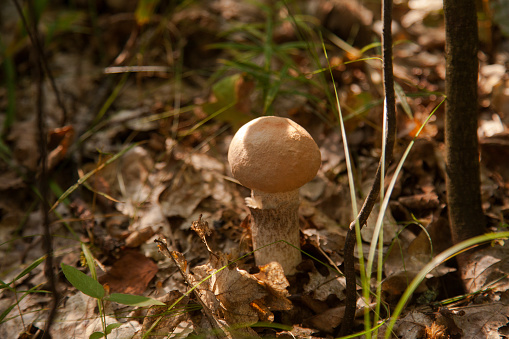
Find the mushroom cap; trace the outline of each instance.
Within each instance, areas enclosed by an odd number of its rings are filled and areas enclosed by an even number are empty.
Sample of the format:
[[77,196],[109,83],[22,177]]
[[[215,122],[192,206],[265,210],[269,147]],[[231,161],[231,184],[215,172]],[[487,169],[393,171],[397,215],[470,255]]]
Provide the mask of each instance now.
[[289,119],[280,117],[268,116],[255,119],[242,126],[237,132],[233,138],[228,151],[228,160],[234,177],[243,185],[251,189],[271,193],[292,191],[299,188],[314,178],[321,164],[321,156],[318,146],[308,132],[301,126]]

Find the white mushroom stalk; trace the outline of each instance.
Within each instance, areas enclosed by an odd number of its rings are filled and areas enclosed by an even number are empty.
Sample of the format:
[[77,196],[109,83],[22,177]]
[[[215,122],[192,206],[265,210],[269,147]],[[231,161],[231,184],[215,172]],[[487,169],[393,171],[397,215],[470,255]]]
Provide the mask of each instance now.
[[[254,119],[240,128],[232,140],[228,154],[228,158],[232,171],[233,176],[243,185],[251,189],[251,197],[246,199],[247,205],[250,209],[252,217],[251,228],[256,265],[264,265],[274,261],[279,262],[287,276],[296,273],[296,266],[301,262],[299,220],[298,210],[299,204],[299,188],[314,178],[321,164],[320,152],[314,140],[304,128],[290,119],[270,116]],[[276,242],[281,240],[291,243],[293,247],[284,242]]]

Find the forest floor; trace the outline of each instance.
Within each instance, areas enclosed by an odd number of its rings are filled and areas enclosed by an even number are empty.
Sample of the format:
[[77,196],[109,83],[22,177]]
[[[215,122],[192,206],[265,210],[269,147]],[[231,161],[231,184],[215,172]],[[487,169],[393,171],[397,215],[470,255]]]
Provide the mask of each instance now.
[[[44,270],[44,219],[39,196],[41,171],[38,112],[41,107],[48,136],[47,176],[57,289],[62,295],[51,331],[52,338],[88,338],[105,324],[119,324],[107,338],[193,338],[220,337],[337,338],[344,308],[343,248],[347,227],[354,218],[343,145],[332,81],[336,84],[354,170],[355,190],[359,205],[372,184],[382,146],[383,96],[380,54],[380,4],[376,1],[335,0],[272,2],[265,6],[249,1],[212,0],[208,1],[105,1],[46,2],[34,10],[48,68],[42,87],[42,100],[38,107],[37,61],[43,59],[35,52],[12,0],[0,3],[1,29],[0,148],[0,338],[40,338],[52,300]],[[400,0],[394,4],[394,71],[398,106],[397,137],[394,160],[388,168],[387,187],[402,156],[423,123],[433,114],[412,147],[395,184],[383,224],[383,267],[381,320],[388,318],[411,280],[439,253],[451,247],[445,194],[444,125],[445,34],[441,1]],[[229,143],[241,125],[262,115],[285,116],[299,123],[312,135],[321,150],[322,164],[316,178],[300,189],[301,203],[299,210],[303,261],[295,275],[285,277],[278,265],[257,268],[252,255],[249,212],[244,200],[251,192],[232,177],[227,158]],[[461,278],[454,259],[444,262],[427,274],[391,331],[394,338],[509,338],[509,246],[502,241],[476,248]],[[484,1],[480,11],[479,134],[483,207],[488,221],[486,232],[508,231],[509,210],[509,28],[502,18],[509,10],[501,1]],[[62,273],[62,263],[91,275],[84,262],[87,253],[95,257],[98,279],[107,292],[140,295],[163,301],[167,306],[140,307],[105,301],[102,319],[95,299],[74,288]],[[362,254],[367,258],[380,206],[376,206],[362,234]],[[355,331],[364,331],[363,308],[377,302],[359,297]],[[320,36],[324,42],[331,67],[329,74]],[[371,283],[373,292],[378,285],[375,269]],[[194,292],[188,289],[209,276]],[[386,322],[379,329],[381,337],[388,327]]]

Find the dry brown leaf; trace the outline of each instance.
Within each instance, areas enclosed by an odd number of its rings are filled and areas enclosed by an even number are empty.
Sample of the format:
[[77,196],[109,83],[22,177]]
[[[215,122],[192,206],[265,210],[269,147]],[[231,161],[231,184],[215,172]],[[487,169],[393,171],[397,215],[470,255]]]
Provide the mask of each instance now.
[[398,320],[394,328],[394,332],[398,338],[406,339],[423,338],[427,327],[432,325],[432,319],[428,316],[422,313],[418,312],[411,312],[404,317]]
[[216,274],[212,285],[214,293],[221,304],[221,310],[227,323],[232,324],[255,324],[258,320],[258,315],[250,303],[267,295],[265,289],[258,283],[257,279],[245,271],[240,269],[228,267]]
[[281,265],[277,262],[272,262],[266,265],[260,266],[260,272],[253,276],[258,279],[260,284],[263,285],[268,293],[269,294],[262,299],[255,302],[263,309],[262,304],[267,307],[267,309],[272,311],[279,310],[288,310],[292,308],[292,302],[288,299],[289,293],[286,289],[289,285]]
[[[411,232],[403,229],[387,257],[387,259],[384,264],[384,271],[387,277],[384,281],[382,286],[385,291],[394,296],[402,294],[408,285],[421,269],[432,260],[431,249],[428,238],[424,235],[416,236]],[[449,268],[442,264],[429,273],[425,278],[438,277],[456,270],[453,268]],[[425,279],[421,284],[418,291],[423,292],[425,289]]]
[[63,127],[54,129],[49,132],[49,136],[48,147],[49,153],[47,156],[47,164],[48,168],[52,168],[62,160],[65,156],[74,138],[74,130],[73,126],[69,125]]
[[339,300],[343,300],[345,297],[345,290],[346,282],[344,277],[324,276],[315,269],[308,273],[309,277],[309,281],[304,287],[304,292],[308,294],[315,299],[322,301],[324,301],[331,295],[335,295]]
[[155,231],[151,228],[153,227],[148,226],[140,230],[137,230],[133,232],[127,237],[125,241],[125,245],[128,247],[137,247],[143,244],[155,234]]
[[133,294],[138,295],[142,295],[145,291],[149,283],[158,271],[158,266],[152,261],[139,252],[132,250],[124,250],[121,255],[120,259],[114,263],[111,269],[103,276],[99,279],[102,284],[108,284],[110,288],[111,292]]
[[[392,215],[390,209],[387,209],[383,217],[383,241],[386,246],[391,243],[397,234],[399,228],[396,221]],[[371,213],[368,218],[366,225],[361,229],[361,233],[362,239],[366,242],[371,243],[376,224],[380,210],[380,204],[376,203]],[[362,206],[362,202],[359,202],[358,206]]]
[[428,192],[430,193],[415,194],[415,195],[400,197],[398,200],[402,205],[413,211],[433,210],[437,208],[440,204],[438,196],[435,192]]
[[452,318],[457,326],[463,333],[462,339],[493,338],[499,338],[498,329],[506,325],[508,321],[509,311],[509,304],[502,302],[497,302],[493,303],[480,305],[473,305],[462,308],[460,313],[451,315]]
[[[163,316],[162,320],[152,329],[152,333],[170,333],[183,321],[187,320],[189,316],[189,312],[185,312],[184,310],[189,301],[189,297],[183,297],[172,309],[170,314],[165,314],[168,307],[155,306],[151,306],[143,320],[142,333],[145,333],[154,323],[161,316]],[[169,306],[173,305],[178,299],[182,297],[182,293],[178,291],[171,291],[159,300]]]
[[317,315],[310,318],[305,321],[305,325],[309,327],[318,329],[327,333],[333,333],[335,328],[340,325],[342,320],[344,316],[345,306],[339,306],[341,307],[331,308]]
[[471,293],[476,292],[488,287],[493,291],[498,292],[502,292],[509,289],[509,279],[507,275],[509,271],[509,246],[506,241],[503,247],[496,245],[492,247],[488,247],[475,252],[468,259],[462,274],[467,292]]
[[212,230],[210,229],[207,221],[202,221],[202,215],[201,213],[197,221],[193,221],[191,227],[192,230],[196,232],[202,241],[206,246],[209,253],[213,254],[213,252],[210,248],[207,242],[206,237],[206,236],[210,236],[212,234]]
[[13,170],[7,170],[1,173],[0,174],[0,191],[5,191],[11,189],[19,189],[24,187],[24,183],[22,178]]
[[38,134],[35,120],[27,120],[29,121],[18,122],[13,125],[7,139],[13,142],[12,153],[16,160],[22,165],[32,171],[36,171],[37,169],[39,158],[39,142],[37,138]]
[[169,187],[164,190],[159,197],[159,201],[164,212],[167,217],[179,216],[185,218],[190,217],[200,202],[207,197],[211,195],[211,188],[209,184],[204,181],[200,173],[191,168],[188,168],[181,173],[178,177],[176,177]]

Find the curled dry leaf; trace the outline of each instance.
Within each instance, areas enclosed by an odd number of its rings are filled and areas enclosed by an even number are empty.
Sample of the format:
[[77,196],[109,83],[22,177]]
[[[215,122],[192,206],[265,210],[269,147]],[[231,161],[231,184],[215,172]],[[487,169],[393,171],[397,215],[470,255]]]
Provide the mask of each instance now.
[[143,244],[155,234],[155,232],[152,227],[148,226],[140,230],[137,230],[133,232],[127,237],[125,241],[125,245],[128,247],[137,247]]
[[48,145],[49,153],[47,156],[47,165],[50,169],[57,165],[65,156],[74,138],[74,130],[73,126],[70,125],[59,128],[53,129],[49,134],[49,138]]
[[498,329],[506,325],[509,314],[509,305],[507,301],[503,302],[502,301],[481,305],[474,305],[462,308],[461,311],[451,315],[449,319],[453,320],[457,327],[459,333],[461,330],[462,334],[461,338],[464,339],[491,338],[500,338],[498,331]]
[[206,246],[209,253],[213,254],[213,252],[210,248],[207,242],[206,237],[211,235],[212,231],[209,227],[208,222],[203,220],[202,222],[202,215],[201,213],[197,221],[193,221],[191,227],[192,230],[196,232],[202,241]]

